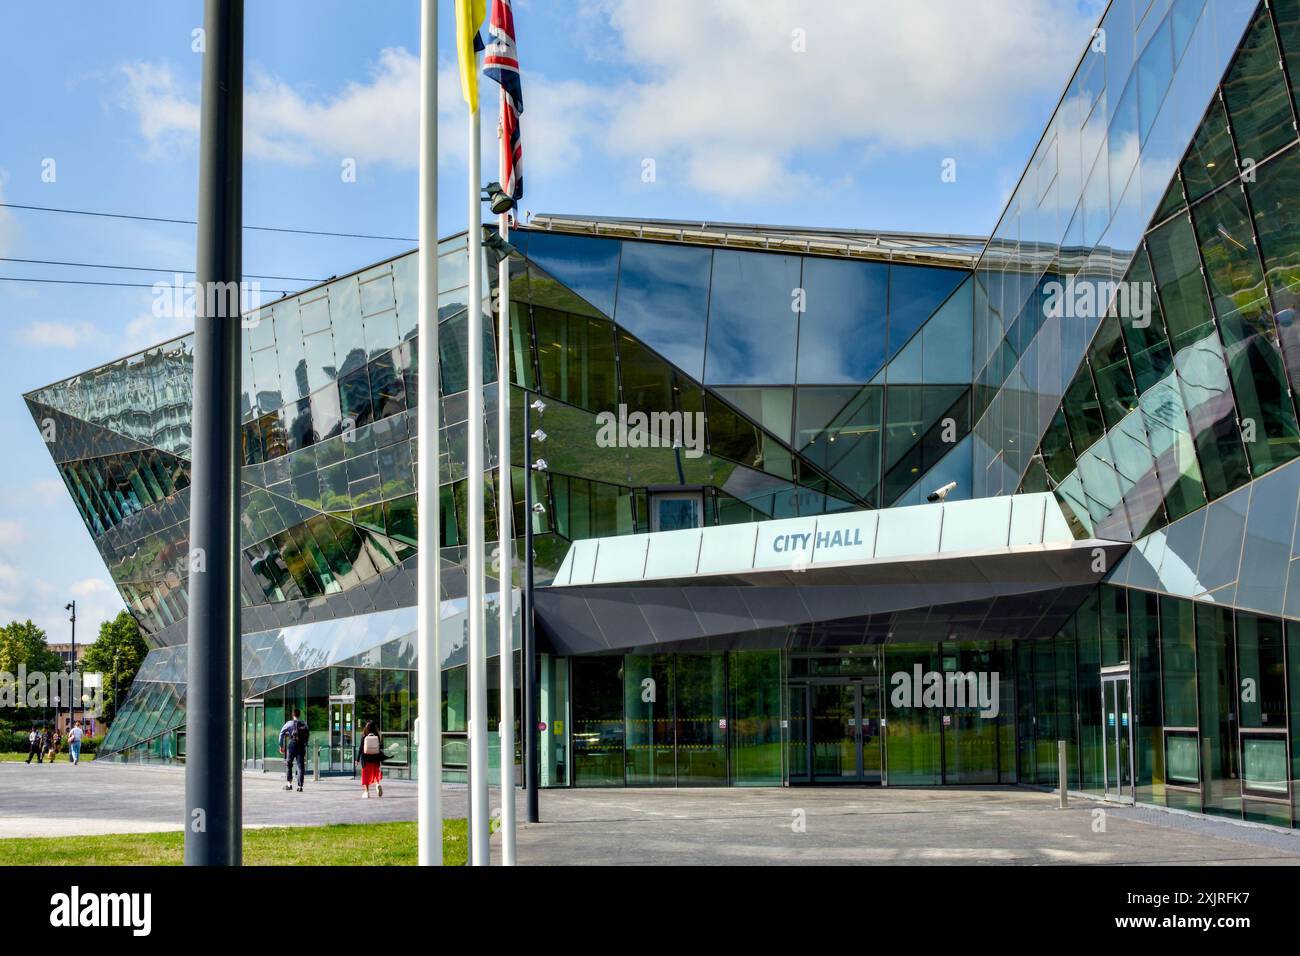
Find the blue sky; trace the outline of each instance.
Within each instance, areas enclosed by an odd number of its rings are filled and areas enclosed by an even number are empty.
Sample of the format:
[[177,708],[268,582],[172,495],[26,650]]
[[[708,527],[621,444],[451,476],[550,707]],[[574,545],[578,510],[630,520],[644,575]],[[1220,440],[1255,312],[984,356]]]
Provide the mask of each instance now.
[[[524,87],[525,209],[532,211],[986,234],[997,220],[1102,10],[1101,0],[888,0],[838,5],[792,0],[515,0]],[[4,6],[0,30],[10,40],[0,61],[0,201],[192,220],[195,211],[200,56],[191,49],[203,14],[200,0],[48,0]],[[415,236],[418,0],[278,0],[247,4],[245,223],[404,237]],[[122,606],[20,398],[21,393],[186,331],[183,321],[154,318],[149,289],[0,282],[0,439],[8,464],[0,474],[0,620],[29,617],[64,640],[66,601],[78,599],[84,636]],[[189,270],[194,260],[194,227],[0,209],[0,256]],[[247,272],[311,280],[348,272],[411,247],[413,243],[247,232],[244,257]],[[440,33],[440,231],[464,229],[467,131],[453,68],[451,2],[443,0]],[[0,275],[152,284],[170,275],[0,263]],[[495,87],[485,86],[484,179],[495,178]],[[260,280],[264,290],[297,289],[307,282]],[[956,182],[940,178],[946,159],[956,162]],[[355,183],[340,175],[347,160],[356,162]]]

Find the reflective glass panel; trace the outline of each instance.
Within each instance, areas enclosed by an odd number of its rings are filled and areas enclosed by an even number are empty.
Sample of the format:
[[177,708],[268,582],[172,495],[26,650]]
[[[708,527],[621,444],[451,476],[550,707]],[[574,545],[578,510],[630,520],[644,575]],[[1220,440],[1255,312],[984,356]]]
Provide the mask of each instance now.
[[799,257],[719,249],[715,250],[704,380],[711,384],[792,384],[795,378],[795,345],[800,314],[796,311],[800,281],[800,261]]
[[525,247],[526,255],[554,278],[607,317],[614,313],[619,258],[621,243],[613,240],[533,230],[527,230]]
[[620,266],[616,322],[698,382],[703,374],[705,330],[709,298],[709,279],[712,261],[712,249],[691,246],[625,241]]
[[1241,426],[1253,473],[1257,476],[1300,454],[1300,428],[1297,423],[1280,354],[1275,344],[1276,334],[1259,259],[1255,249],[1245,197],[1238,189],[1228,188],[1215,193],[1193,208],[1193,215],[1226,354]]
[[807,257],[804,261],[802,281],[806,296],[806,310],[799,320],[798,381],[803,384],[829,384],[867,381],[881,368],[886,355],[886,326],[885,317],[888,281],[888,266],[878,263]]
[[1237,147],[1243,166],[1251,159],[1256,164],[1296,136],[1289,94],[1280,66],[1281,58],[1268,8],[1261,6],[1223,83],[1223,94]]

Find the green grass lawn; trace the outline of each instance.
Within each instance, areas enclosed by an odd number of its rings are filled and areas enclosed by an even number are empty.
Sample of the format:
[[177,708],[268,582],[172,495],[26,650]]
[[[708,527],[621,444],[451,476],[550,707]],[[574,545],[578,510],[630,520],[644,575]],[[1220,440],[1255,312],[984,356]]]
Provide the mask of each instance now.
[[[417,825],[414,821],[245,830],[244,836],[244,865],[415,865],[417,861]],[[0,866],[42,865],[94,865],[98,866],[179,865],[183,862],[183,833],[179,832],[137,834],[123,834],[77,837],[0,839]],[[467,852],[467,828],[465,819],[453,819],[444,823],[444,860],[447,865],[465,865]]]
[[[0,753],[0,762],[25,762],[27,759],[27,752],[19,753]],[[65,750],[61,750],[58,755],[57,762],[61,763],[70,762],[69,753]],[[85,761],[94,760],[94,754],[83,753],[80,760]],[[31,762],[35,764],[35,759]]]

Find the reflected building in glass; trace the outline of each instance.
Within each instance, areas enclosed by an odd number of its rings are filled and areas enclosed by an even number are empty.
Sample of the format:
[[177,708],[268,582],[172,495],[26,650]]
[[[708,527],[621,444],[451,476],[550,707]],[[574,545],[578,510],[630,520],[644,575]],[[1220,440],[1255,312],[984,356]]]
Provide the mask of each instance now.
[[[1300,761],[1300,585],[1297,501],[1300,497],[1300,298],[1300,0],[1113,0],[1091,37],[1004,213],[985,237],[541,215],[512,233],[510,341],[484,323],[485,474],[467,475],[466,312],[496,301],[469,302],[465,236],[440,244],[444,762],[450,779],[463,778],[465,759],[465,510],[467,481],[483,481],[492,550],[495,501],[508,492],[517,529],[534,522],[545,786],[1057,784],[1057,740],[1067,740],[1069,787],[1100,796],[1292,826]],[[262,307],[243,337],[242,587],[245,765],[265,769],[287,708],[305,710],[323,773],[352,773],[354,727],[376,720],[398,774],[416,775],[415,609],[416,257],[413,252]],[[110,574],[153,647],[102,749],[130,760],[184,759],[191,343],[184,337],[27,394],[26,401]],[[495,447],[495,355],[510,350],[514,448]],[[543,398],[546,471],[524,470],[522,407]],[[509,490],[496,486],[500,453],[515,465]],[[545,510],[524,515],[524,481]],[[521,581],[519,540],[510,543],[514,583]]]

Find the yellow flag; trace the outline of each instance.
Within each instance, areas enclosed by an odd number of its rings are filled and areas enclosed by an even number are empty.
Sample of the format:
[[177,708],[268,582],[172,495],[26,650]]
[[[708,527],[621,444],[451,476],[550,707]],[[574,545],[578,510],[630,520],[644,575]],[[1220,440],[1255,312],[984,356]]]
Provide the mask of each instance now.
[[478,32],[485,17],[486,9],[486,0],[455,0],[456,20],[456,30],[460,75],[463,97],[468,104],[470,113],[478,112],[478,86],[476,44],[480,42]]

